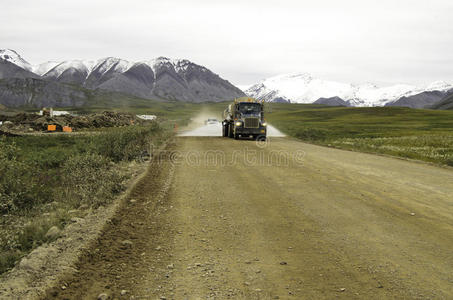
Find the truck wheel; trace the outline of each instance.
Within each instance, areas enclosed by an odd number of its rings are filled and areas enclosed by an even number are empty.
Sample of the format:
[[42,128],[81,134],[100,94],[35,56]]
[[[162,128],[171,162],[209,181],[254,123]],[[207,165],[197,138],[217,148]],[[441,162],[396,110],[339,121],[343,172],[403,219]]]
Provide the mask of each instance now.
[[239,139],[239,134],[235,133],[234,135],[234,139],[237,140]]
[[226,125],[224,123],[222,126],[222,135],[223,137],[227,137],[228,133],[228,129]]
[[228,137],[232,138],[234,137],[233,132],[233,127],[232,125],[228,125]]
[[257,141],[266,141],[266,135],[258,135],[256,138]]

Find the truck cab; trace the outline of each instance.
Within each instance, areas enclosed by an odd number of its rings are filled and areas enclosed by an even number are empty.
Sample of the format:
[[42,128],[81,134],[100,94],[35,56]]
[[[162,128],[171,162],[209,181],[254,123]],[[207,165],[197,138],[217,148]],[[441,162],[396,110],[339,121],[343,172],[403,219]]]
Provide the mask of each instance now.
[[234,100],[234,102],[228,106],[224,113],[224,119],[222,123],[223,136],[238,139],[244,137],[250,137],[261,140],[266,139],[267,131],[267,125],[264,116],[264,102],[248,97],[243,97]]

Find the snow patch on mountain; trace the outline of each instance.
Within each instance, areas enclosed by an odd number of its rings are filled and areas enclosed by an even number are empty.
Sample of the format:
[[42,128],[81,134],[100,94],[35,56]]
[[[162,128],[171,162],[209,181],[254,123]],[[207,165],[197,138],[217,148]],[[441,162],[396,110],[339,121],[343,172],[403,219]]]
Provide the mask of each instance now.
[[[35,69],[45,73],[39,74],[48,77],[52,77],[57,78],[69,69],[73,69],[86,74],[86,78],[95,70],[101,74],[105,74],[109,71],[113,71],[117,72],[122,73],[126,71],[136,63],[117,58],[110,57],[97,60],[70,60],[59,63],[51,62],[40,65]],[[45,69],[49,69],[48,70],[44,72]]]
[[337,96],[343,99],[346,97],[350,97],[352,89],[351,85],[331,81],[327,81],[313,78],[309,73],[296,73],[290,74],[280,75],[266,79],[259,83],[250,87],[249,89],[244,92],[250,96],[268,101],[272,101],[275,98],[280,98],[288,100],[298,103],[312,103],[318,99],[323,97],[326,98]]
[[425,91],[447,91],[451,89],[452,89],[452,82],[440,81],[436,81],[426,86]]
[[32,68],[32,72],[41,76],[43,75],[53,68],[59,64],[61,63],[59,62],[53,61],[50,61],[36,65],[33,65]]
[[353,86],[350,97],[344,98],[342,99],[349,101],[352,105],[357,106],[382,106],[389,102],[395,101],[404,96],[409,95],[417,89],[414,85],[398,84],[390,86],[384,87],[379,87],[375,85],[365,85]]
[[[58,78],[64,72],[69,69],[75,69],[84,72],[88,75],[90,72],[92,68],[93,63],[90,61],[76,60],[73,60],[69,61],[65,61],[57,64],[42,75],[46,77],[50,76],[56,78]],[[46,67],[47,67],[51,65],[47,65]]]
[[104,74],[108,72],[109,71],[113,71],[121,73],[127,72],[126,71],[136,63],[125,60],[121,59],[112,57],[108,57],[108,58],[101,59],[97,61],[97,63],[91,68],[87,68],[90,73],[92,70],[96,70],[102,74]]

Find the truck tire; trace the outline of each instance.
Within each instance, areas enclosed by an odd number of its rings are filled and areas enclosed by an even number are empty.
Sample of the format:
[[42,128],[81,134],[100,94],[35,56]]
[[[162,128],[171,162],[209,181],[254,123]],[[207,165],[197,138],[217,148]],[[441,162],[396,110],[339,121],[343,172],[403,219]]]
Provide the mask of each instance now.
[[227,137],[228,135],[228,128],[226,124],[222,124],[222,135],[223,137]]
[[266,141],[267,138],[266,135],[258,135],[256,138],[257,141]]
[[233,127],[230,123],[228,126],[228,137],[232,138],[234,137],[233,132],[234,128]]

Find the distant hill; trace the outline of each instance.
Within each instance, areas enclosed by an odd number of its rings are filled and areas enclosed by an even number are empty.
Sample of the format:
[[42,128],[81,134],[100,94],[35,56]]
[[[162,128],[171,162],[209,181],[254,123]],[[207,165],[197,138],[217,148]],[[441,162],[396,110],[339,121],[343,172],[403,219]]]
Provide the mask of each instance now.
[[321,98],[315,101],[313,104],[321,104],[331,106],[351,106],[349,103],[338,97],[332,97],[330,98]]
[[453,110],[453,93],[451,94],[432,106],[433,109],[452,110]]

